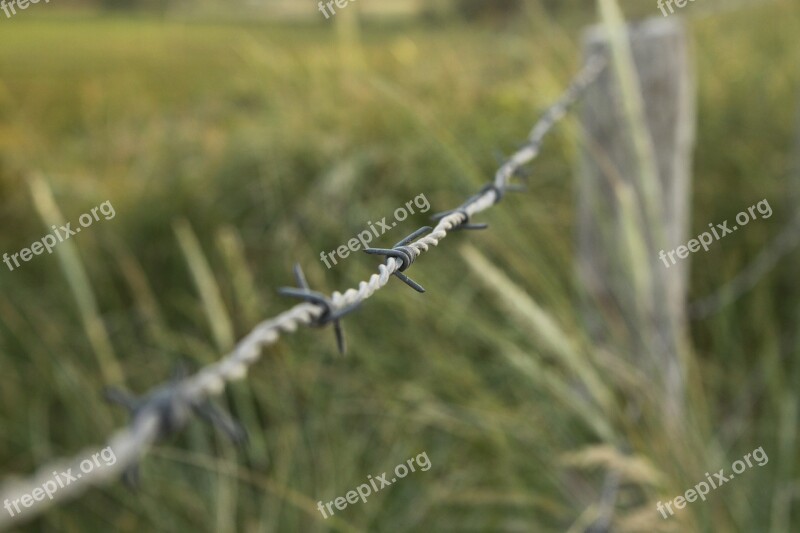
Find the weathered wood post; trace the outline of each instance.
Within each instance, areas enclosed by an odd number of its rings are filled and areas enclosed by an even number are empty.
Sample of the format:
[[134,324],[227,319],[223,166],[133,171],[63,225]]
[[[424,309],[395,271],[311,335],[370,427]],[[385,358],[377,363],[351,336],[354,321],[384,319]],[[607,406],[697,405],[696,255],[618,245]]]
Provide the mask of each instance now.
[[[690,173],[695,121],[694,83],[684,28],[677,16],[666,19],[654,19],[627,26],[619,42],[628,44],[614,48],[605,26],[592,27],[585,33],[585,55],[600,54],[608,58],[609,66],[586,93],[582,110],[582,140],[579,179],[578,275],[584,290],[585,317],[594,340],[631,354],[634,364],[647,371],[656,386],[662,384],[667,412],[678,416],[682,410],[683,380],[680,343],[684,333],[688,259],[669,265],[658,258],[661,250],[670,251],[687,242],[690,207]],[[609,324],[626,325],[616,329]]]

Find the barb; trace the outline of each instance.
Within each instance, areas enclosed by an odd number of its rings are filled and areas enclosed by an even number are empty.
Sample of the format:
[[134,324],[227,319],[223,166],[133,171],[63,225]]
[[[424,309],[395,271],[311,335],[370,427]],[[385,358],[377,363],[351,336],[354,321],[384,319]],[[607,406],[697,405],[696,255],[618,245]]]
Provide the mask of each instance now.
[[341,309],[335,310],[331,301],[326,297],[320,293],[311,291],[301,267],[298,263],[295,267],[295,276],[300,289],[290,288],[281,288],[278,292],[283,295],[303,299],[310,303],[322,306],[324,310],[322,314],[311,325],[317,327],[322,327],[330,323],[333,324],[337,342],[337,346],[341,354],[345,355],[346,349],[346,345],[343,332],[340,321],[342,317],[358,308],[358,303]]
[[[328,298],[312,292],[298,275],[299,290],[283,290],[286,295],[300,297],[306,301],[260,324],[234,347],[233,351],[219,361],[180,381],[158,387],[138,401],[130,404],[130,397],[123,402],[136,407],[131,425],[113,433],[108,442],[118,459],[114,465],[101,469],[80,483],[67,485],[53,494],[52,499],[40,501],[14,518],[0,511],[0,529],[29,520],[60,501],[75,498],[90,487],[109,482],[136,464],[149,447],[166,433],[179,429],[196,407],[206,405],[206,400],[221,393],[228,382],[245,379],[249,367],[259,360],[263,348],[276,342],[282,333],[293,333],[300,325],[312,327],[334,322],[387,285],[392,275],[396,275],[414,287],[402,272],[422,254],[438,244],[450,232],[469,223],[470,218],[499,202],[506,192],[518,189],[508,181],[538,155],[544,138],[606,66],[606,60],[597,56],[590,58],[559,101],[548,109],[529,135],[527,142],[499,168],[493,181],[459,207],[440,216],[437,225],[423,238],[417,232],[386,253],[387,259],[369,279],[343,293],[335,292]],[[86,457],[85,451],[74,458],[57,460],[41,467],[31,477],[6,483],[0,491],[0,501],[18,499],[22,493],[28,494],[48,480],[55,469],[69,467],[77,470],[81,459]]]
[[398,261],[400,261],[400,265],[393,274],[419,293],[424,293],[425,289],[420,285],[403,274],[406,269],[412,265],[418,255],[413,248],[407,245],[422,235],[434,229],[428,226],[424,226],[394,245],[393,249],[382,249],[368,248],[364,251],[369,254],[378,255],[383,255],[390,258],[394,258]]

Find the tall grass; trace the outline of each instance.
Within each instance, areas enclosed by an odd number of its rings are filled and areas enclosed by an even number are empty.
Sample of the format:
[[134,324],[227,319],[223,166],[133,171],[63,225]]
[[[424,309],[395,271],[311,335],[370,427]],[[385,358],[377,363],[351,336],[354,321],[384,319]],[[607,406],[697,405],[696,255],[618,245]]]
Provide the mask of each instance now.
[[[510,152],[577,71],[579,31],[595,14],[586,12],[554,21],[532,1],[524,16],[503,28],[455,23],[440,27],[412,23],[365,25],[351,42],[364,60],[360,68],[343,68],[336,29],[329,25],[221,24],[103,18],[59,20],[19,17],[0,31],[0,214],[2,251],[17,251],[41,235],[42,222],[24,178],[37,170],[48,176],[59,211],[69,215],[111,198],[117,213],[113,226],[95,226],[74,242],[76,264],[65,247],[0,276],[0,467],[3,473],[28,473],[48,458],[76,451],[127,420],[103,406],[99,391],[114,380],[114,371],[101,372],[95,338],[83,327],[87,318],[101,323],[127,386],[138,393],[169,378],[178,361],[210,362],[261,319],[294,303],[277,298],[273,288],[291,283],[291,265],[299,260],[316,290],[352,287],[377,267],[375,258],[352,256],[329,271],[319,264],[319,252],[339,246],[371,220],[389,215],[407,199],[424,192],[436,211],[454,206],[493,175],[495,150]],[[340,358],[331,331],[304,331],[271,348],[246,381],[229,391],[226,404],[250,431],[252,447],[238,451],[198,422],[143,460],[143,487],[135,494],[115,484],[37,518],[31,530],[456,531],[579,531],[602,514],[607,488],[615,486],[614,531],[791,531],[797,528],[798,292],[794,257],[789,257],[743,298],[693,327],[685,432],[670,432],[658,414],[660,397],[630,356],[593,346],[579,320],[573,276],[575,209],[570,167],[578,157],[575,124],[558,129],[546,142],[527,195],[511,196],[483,216],[491,230],[454,235],[413,266],[413,277],[429,289],[421,296],[394,282],[344,321],[351,353]],[[707,295],[733,276],[794,213],[786,195],[800,74],[795,55],[800,10],[789,0],[689,20],[700,80],[692,232],[766,196],[777,214],[694,260],[690,297]],[[654,503],[675,496],[759,445],[769,454],[769,464],[751,470],[664,522]],[[434,465],[423,475],[411,476],[326,521],[315,509],[317,500],[329,501],[423,450]],[[427,221],[417,215],[396,230],[409,233]],[[75,308],[76,298],[89,298],[90,289],[96,306]]]

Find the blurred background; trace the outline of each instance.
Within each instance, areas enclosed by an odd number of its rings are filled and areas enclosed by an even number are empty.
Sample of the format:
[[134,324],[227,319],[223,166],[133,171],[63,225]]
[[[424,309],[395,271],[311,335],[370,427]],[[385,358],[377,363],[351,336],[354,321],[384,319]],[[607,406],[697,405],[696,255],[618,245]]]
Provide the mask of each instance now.
[[[798,460],[799,294],[793,220],[800,201],[800,5],[794,0],[726,2],[699,0],[682,9],[697,84],[697,125],[688,238],[766,198],[775,213],[691,256],[688,303],[718,292],[787,230],[785,253],[742,297],[689,322],[681,346],[685,399],[679,420],[665,420],[665,398],[631,354],[595,343],[582,315],[576,266],[577,190],[581,129],[574,113],[547,138],[525,194],[511,195],[479,217],[489,231],[456,233],[415,264],[410,275],[428,289],[422,296],[394,280],[344,321],[350,353],[340,358],[331,330],[302,330],[271,347],[245,380],[229,387],[221,401],[247,429],[251,442],[240,450],[199,421],[143,458],[141,487],[134,492],[120,483],[96,489],[21,526],[24,531],[717,531],[788,532],[800,529]],[[0,252],[15,253],[44,236],[57,221],[72,221],[107,200],[117,213],[11,272],[0,264],[0,476],[26,475],[48,460],[97,444],[128,421],[124,412],[103,402],[102,389],[112,384],[140,394],[168,379],[181,361],[195,369],[215,361],[258,323],[296,303],[278,296],[275,288],[293,284],[292,265],[299,261],[315,290],[346,290],[376,271],[378,258],[355,253],[328,271],[318,258],[421,193],[437,212],[455,207],[493,176],[500,154],[511,154],[580,68],[582,32],[601,19],[594,1],[357,0],[327,20],[310,0],[52,2],[0,18]],[[760,446],[770,459],[664,521],[655,508]],[[327,502],[424,451],[433,464],[325,521],[316,502]],[[631,21],[662,16],[655,1],[621,2]],[[417,213],[376,244],[387,247],[429,220]],[[628,325],[608,314],[601,327],[617,334]]]

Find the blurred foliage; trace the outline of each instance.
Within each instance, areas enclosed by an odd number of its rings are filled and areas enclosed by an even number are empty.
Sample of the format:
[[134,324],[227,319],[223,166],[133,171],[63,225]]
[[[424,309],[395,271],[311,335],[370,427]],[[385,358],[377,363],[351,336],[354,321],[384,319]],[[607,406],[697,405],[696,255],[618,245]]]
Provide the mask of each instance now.
[[519,13],[523,7],[523,0],[496,0],[491,2],[487,2],[480,0],[456,0],[456,8],[463,16],[469,20],[487,17],[496,17],[498,16],[509,17]]
[[[44,255],[0,277],[0,473],[28,473],[49,459],[98,443],[127,418],[101,401],[104,381],[72,289],[73,270],[84,269],[127,387],[140,393],[168,378],[179,360],[198,366],[218,359],[230,335],[239,339],[260,321],[294,303],[275,296],[275,288],[292,282],[291,265],[299,260],[316,290],[345,290],[375,271],[378,260],[359,254],[326,271],[318,257],[422,192],[437,210],[453,207],[495,172],[495,153],[516,149],[542,110],[558,97],[579,65],[580,28],[595,19],[592,9],[556,12],[528,1],[500,32],[492,25],[445,18],[434,24],[365,22],[359,38],[363,64],[343,58],[336,26],[321,19],[295,24],[65,15],[30,10],[0,25],[0,251],[14,253],[48,232],[32,201],[28,179],[41,171],[67,221],[109,199],[118,214],[73,238],[80,265]],[[222,400],[248,426],[252,445],[239,452],[200,423],[158,448],[143,461],[143,487],[138,493],[114,484],[49,512],[25,528],[31,531],[567,531],[578,531],[600,499],[607,469],[625,472],[615,520],[616,531],[793,531],[800,522],[796,501],[798,384],[798,253],[793,253],[741,300],[692,327],[691,400],[685,435],[670,431],[656,414],[659,400],[635,367],[590,345],[579,318],[574,279],[575,190],[571,177],[580,130],[572,119],[547,138],[527,195],[512,195],[480,218],[491,223],[490,231],[453,235],[414,265],[412,276],[429,290],[420,296],[395,280],[344,322],[351,353],[340,359],[330,331],[307,330],[284,338]],[[699,111],[691,235],[767,197],[776,214],[693,257],[691,298],[703,297],[729,281],[795,214],[797,174],[791,174],[800,81],[796,52],[800,13],[794,0],[692,16],[688,21],[696,55]],[[337,514],[338,523],[322,520],[315,502],[332,499],[423,450],[434,465]],[[771,460],[663,522],[655,508],[759,445]],[[596,376],[611,398],[612,408],[575,389],[585,373]],[[417,214],[376,244],[391,244],[428,220]],[[477,250],[493,271],[489,282],[464,266]],[[539,308],[550,321],[549,340],[572,347],[555,355],[544,345]],[[609,448],[598,433],[630,444],[626,455]],[[201,296],[215,290],[222,297],[211,306]]]

